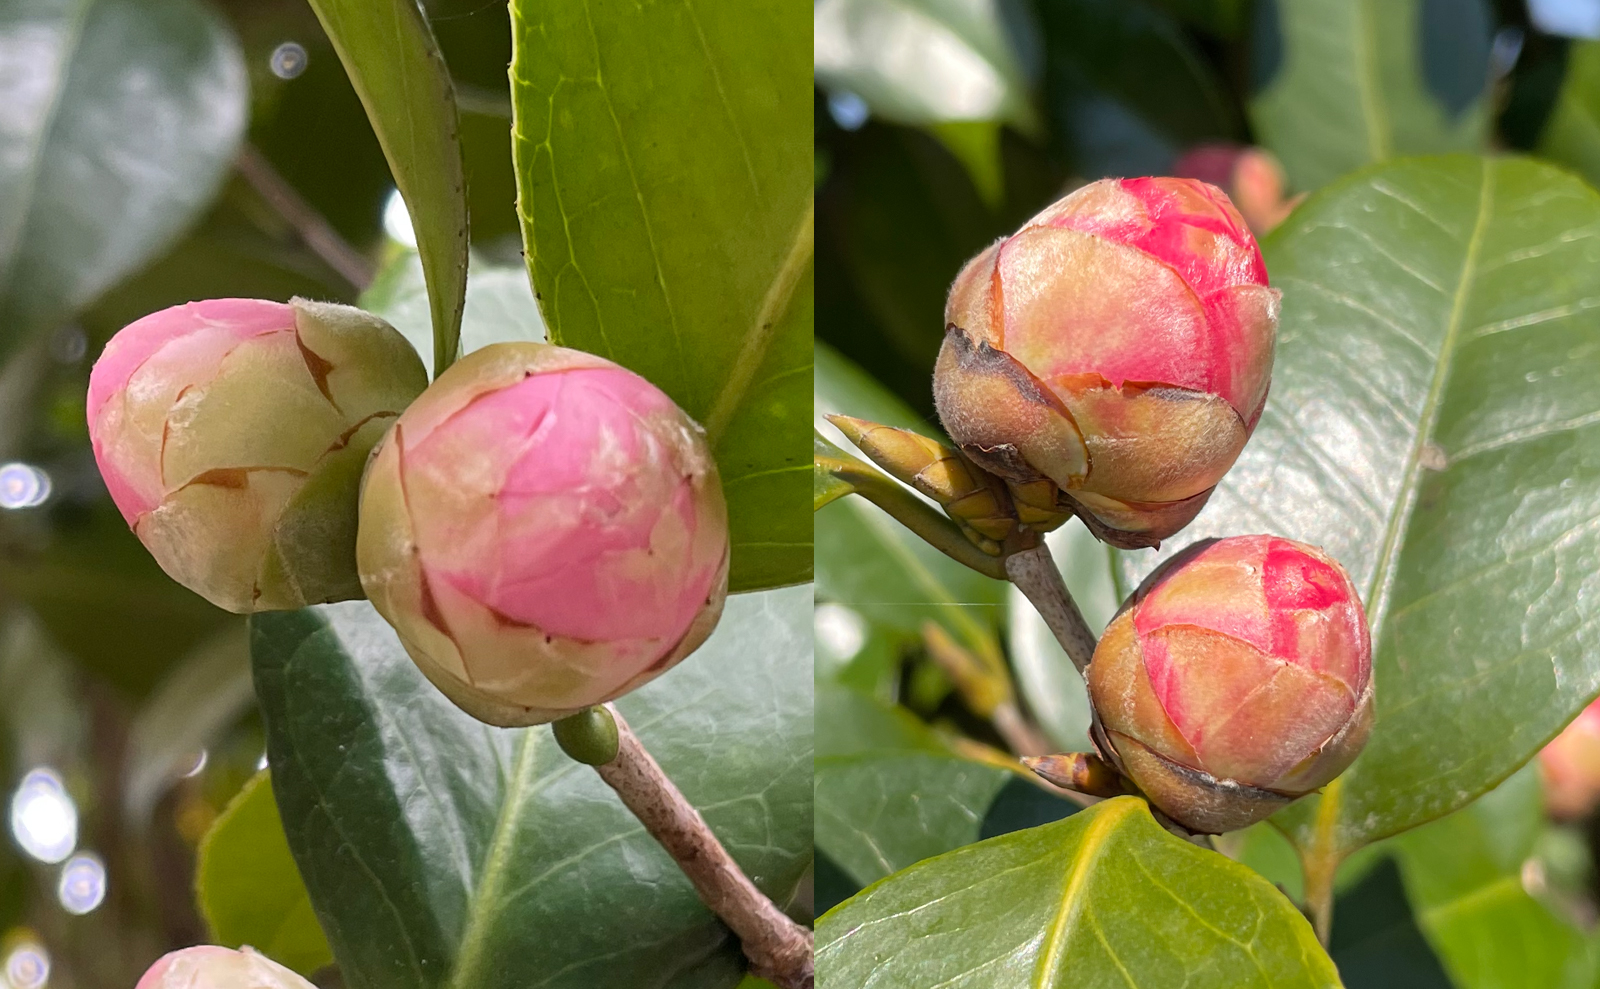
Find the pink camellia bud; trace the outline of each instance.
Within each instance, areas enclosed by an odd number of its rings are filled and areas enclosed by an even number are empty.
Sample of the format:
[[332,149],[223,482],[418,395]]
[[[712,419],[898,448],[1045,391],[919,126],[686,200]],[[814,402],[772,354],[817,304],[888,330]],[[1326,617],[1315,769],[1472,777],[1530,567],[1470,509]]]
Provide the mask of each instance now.
[[1169,817],[1196,832],[1219,833],[1245,827],[1333,779],[1357,757],[1370,730],[1372,699],[1370,639],[1363,608],[1350,579],[1338,563],[1311,546],[1272,536],[1241,536],[1197,544],[1151,575],[1106,629],[1087,672],[1098,747]]
[[1543,779],[1547,809],[1556,819],[1569,820],[1587,816],[1600,802],[1600,700],[1587,707],[1553,740],[1541,751],[1539,760]]
[[358,308],[293,299],[289,304],[247,299],[218,299],[177,306],[143,317],[114,335],[92,370],[86,411],[96,460],[111,496],[131,528],[170,576],[222,608],[239,613],[291,608],[362,596],[354,560],[360,474],[370,448],[428,381],[421,360],[400,332]]
[[424,673],[463,709],[489,724],[512,726],[547,722],[620,695],[661,674],[697,648],[715,627],[725,599],[729,547],[725,501],[702,430],[649,381],[597,356],[549,345],[518,342],[484,347],[453,365],[403,414],[377,450],[363,486],[358,558],[364,588]]
[[1074,512],[1103,540],[1124,548],[1152,547],[1191,521],[1240,452],[1257,421],[1267,395],[1279,304],[1253,237],[1225,194],[1202,182],[1166,177],[1093,182],[1054,204],[968,263],[953,284],[946,308],[947,332],[934,375],[935,400],[945,429],[970,459],[1008,482],[1024,523],[1031,507],[1050,527]]
[[266,958],[247,947],[237,950],[214,946],[197,946],[172,952],[157,960],[138,982],[135,989],[315,989],[313,984],[286,968]]
[[1205,181],[1225,190],[1253,232],[1263,237],[1283,221],[1304,196],[1287,197],[1287,178],[1279,161],[1270,151],[1257,147],[1228,143],[1208,143],[1191,148],[1173,164],[1174,175]]

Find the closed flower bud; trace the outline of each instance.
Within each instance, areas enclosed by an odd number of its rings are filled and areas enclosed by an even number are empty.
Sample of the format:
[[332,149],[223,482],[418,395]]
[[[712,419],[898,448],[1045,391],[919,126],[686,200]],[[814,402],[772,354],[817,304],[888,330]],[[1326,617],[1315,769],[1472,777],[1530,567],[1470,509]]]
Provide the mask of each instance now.
[[197,946],[172,952],[157,960],[136,985],[136,989],[316,989],[312,984],[292,971],[260,955],[248,947],[238,950],[214,946]]
[[460,707],[487,723],[509,726],[547,722],[620,695],[656,677],[693,651],[714,628],[725,599],[729,545],[725,501],[703,432],[652,383],[606,360],[552,345],[521,343],[488,346],[454,364],[402,415],[375,454],[363,487],[358,557],[364,588],[424,673]]
[[106,347],[90,375],[87,414],[95,457],[110,494],[130,526],[169,576],[221,607],[237,613],[293,608],[362,596],[354,556],[360,475],[369,450],[408,403],[426,387],[426,371],[408,341],[387,323],[356,308],[295,299],[290,303],[222,298],[176,306],[145,317],[119,331]]
[[934,375],[935,400],[945,429],[971,460],[1011,483],[1020,500],[1048,519],[1052,509],[1076,512],[1099,537],[1124,549],[1156,545],[1191,521],[1237,457],[1259,417],[1268,389],[1279,302],[1250,231],[1221,190],[1197,181],[1165,178],[1096,181],[1061,200],[968,263],[953,285],[946,307],[947,332]]
[[1358,756],[1370,730],[1372,702],[1370,637],[1361,603],[1344,569],[1316,548],[1272,536],[1241,536],[1200,544],[1175,558],[1146,581],[1106,629],[1087,672],[1098,746],[1164,813],[1195,832],[1219,833],[1245,827],[1333,779]]
[[1543,778],[1547,808],[1553,817],[1560,819],[1574,819],[1586,816],[1600,803],[1600,700],[1587,707],[1553,740],[1541,751],[1539,761]]

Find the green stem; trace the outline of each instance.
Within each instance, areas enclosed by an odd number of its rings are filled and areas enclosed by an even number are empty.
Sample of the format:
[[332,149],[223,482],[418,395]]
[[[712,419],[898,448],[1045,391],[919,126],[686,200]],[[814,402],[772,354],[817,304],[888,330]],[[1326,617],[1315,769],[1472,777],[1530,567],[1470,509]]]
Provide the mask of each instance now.
[[855,492],[879,507],[925,541],[951,558],[987,576],[1001,580],[1007,579],[1005,565],[999,557],[989,556],[972,543],[944,514],[883,473],[852,457],[844,458],[817,456],[816,463],[835,476],[851,485]]

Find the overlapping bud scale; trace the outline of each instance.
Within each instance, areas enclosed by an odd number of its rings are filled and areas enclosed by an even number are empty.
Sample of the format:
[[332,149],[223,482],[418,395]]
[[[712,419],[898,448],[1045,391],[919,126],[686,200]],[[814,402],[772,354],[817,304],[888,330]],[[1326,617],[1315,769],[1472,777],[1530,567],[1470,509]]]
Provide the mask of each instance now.
[[1244,827],[1335,778],[1364,746],[1372,716],[1371,641],[1359,597],[1341,566],[1314,547],[1271,536],[1241,536],[1199,544],[1153,574],[1106,629],[1086,674],[1096,717],[1097,745],[1170,817],[1194,831],[1217,833]]
[[463,709],[492,724],[519,725],[550,721],[619,695],[657,676],[693,651],[713,629],[725,598],[729,547],[725,507],[717,472],[699,427],[650,382],[599,357],[554,346],[526,343],[489,346],[458,361],[403,414],[375,454],[363,489],[358,557],[364,588],[425,674]]
[[968,263],[953,284],[946,308],[947,334],[935,372],[935,398],[944,427],[971,460],[1019,488],[1018,503],[1077,513],[1104,540],[1128,548],[1154,545],[1190,522],[1238,455],[1261,413],[1268,389],[1279,303],[1252,235],[1224,193],[1205,183],[1186,179],[1150,178],[1093,182],[1061,200]]
[[359,479],[368,451],[394,419],[427,384],[425,370],[410,344],[387,323],[358,309],[297,299],[288,304],[249,299],[219,299],[176,306],[147,316],[122,329],[109,343],[92,371],[86,411],[96,459],[108,490],[127,522],[169,575],[219,606],[238,613],[293,608],[362,595],[354,564]]

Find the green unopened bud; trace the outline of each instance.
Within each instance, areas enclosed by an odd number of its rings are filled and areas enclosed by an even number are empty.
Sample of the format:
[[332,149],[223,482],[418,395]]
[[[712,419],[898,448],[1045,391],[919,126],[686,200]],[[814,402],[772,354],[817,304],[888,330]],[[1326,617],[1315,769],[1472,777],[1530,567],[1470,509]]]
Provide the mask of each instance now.
[[359,482],[368,452],[403,409],[427,386],[426,371],[406,339],[383,320],[355,308],[296,299],[287,304],[259,300],[223,299],[174,306],[126,326],[109,343],[91,373],[87,412],[95,457],[110,494],[130,526],[169,576],[221,607],[239,613],[293,608],[362,596],[354,560]]
[[616,759],[619,749],[620,736],[614,717],[603,705],[597,705],[556,721],[552,725],[554,736],[564,752],[575,761],[592,766],[604,765]]
[[[828,417],[868,458],[896,478],[936,501],[973,543],[992,555],[1000,554],[1004,542],[1015,532],[1019,518],[1004,481],[972,465],[958,450],[921,434],[843,415],[832,415]],[[1072,514],[1032,512],[1031,506],[1022,506],[1035,531],[1046,531],[1070,518]]]

